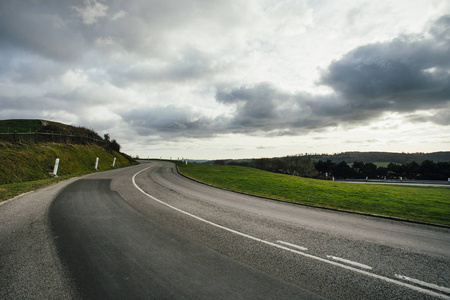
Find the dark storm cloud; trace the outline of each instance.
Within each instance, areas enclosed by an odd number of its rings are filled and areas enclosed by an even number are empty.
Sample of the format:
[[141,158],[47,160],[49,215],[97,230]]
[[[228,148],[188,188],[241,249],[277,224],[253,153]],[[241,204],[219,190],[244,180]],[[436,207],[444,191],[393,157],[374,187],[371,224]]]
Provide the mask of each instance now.
[[121,114],[123,120],[131,126],[139,135],[151,135],[162,134],[178,136],[194,137],[199,135],[204,136],[210,136],[217,132],[222,127],[217,124],[221,119],[214,120],[206,117],[188,108],[171,105],[167,106],[162,106],[143,109],[132,109]]
[[375,112],[392,111],[402,112],[440,107],[450,100],[450,43],[448,32],[450,28],[449,16],[445,16],[436,21],[430,30],[430,36],[416,36],[410,35],[397,38],[390,42],[373,44],[359,47],[345,55],[339,61],[334,61],[322,75],[321,82],[331,87],[346,100],[345,104],[348,110],[355,114],[371,111]]
[[85,40],[83,36],[74,32],[73,22],[76,21],[66,1],[0,1],[0,50],[9,47],[16,47],[58,61],[72,61],[78,59],[83,52],[82,50],[85,44]]
[[302,129],[317,129],[328,126],[332,124],[329,119],[322,117],[312,111],[316,108],[312,104],[318,101],[327,101],[332,99],[329,97],[316,97],[306,93],[289,93],[281,90],[268,83],[261,83],[253,86],[244,86],[236,88],[231,88],[221,87],[217,89],[216,96],[216,101],[226,104],[235,105],[236,109],[236,113],[232,118],[228,119],[227,127],[235,132],[246,133],[250,133],[255,131],[264,132],[268,135],[289,135],[301,133]]
[[268,83],[262,83],[252,87],[242,87],[232,90],[218,89],[216,95],[216,101],[224,103],[236,103],[239,107],[239,113],[236,117],[236,119],[240,120],[244,123],[252,123],[252,120],[260,120],[276,118],[278,113],[275,106],[276,103],[287,99],[289,96],[278,91]]
[[220,115],[214,118],[205,116],[201,112],[186,108],[172,105],[168,106],[161,106],[145,109],[133,109],[121,114],[123,120],[131,126],[139,135],[162,134],[171,136],[200,137],[208,137],[220,134],[233,133],[254,134],[272,136],[292,135],[306,133],[305,129],[318,129],[335,124],[328,119],[315,116],[308,105],[312,98],[309,94],[293,94],[284,92],[268,83],[261,83],[253,86],[243,86],[235,89],[223,87],[217,89],[216,96],[216,101],[230,105],[234,105],[236,109],[233,115],[229,116]]
[[[301,92],[293,93],[284,92],[267,83],[263,83],[252,86],[234,87],[218,87],[216,94],[216,100],[221,103],[235,106],[236,111],[234,117],[229,120],[228,128],[239,128],[241,132],[264,131],[269,135],[274,131],[284,134],[297,134],[304,129],[318,129],[338,125],[367,123],[385,112],[397,112],[402,113],[420,110],[434,110],[445,107],[450,101],[450,33],[450,16],[444,16],[435,22],[431,27],[428,35],[423,36],[411,35],[399,37],[389,42],[365,45],[357,48],[343,56],[340,60],[333,61],[327,70],[322,73],[321,83],[331,87],[335,93],[327,95],[313,95]],[[449,123],[444,119],[448,114],[443,111],[427,119],[439,124]]]

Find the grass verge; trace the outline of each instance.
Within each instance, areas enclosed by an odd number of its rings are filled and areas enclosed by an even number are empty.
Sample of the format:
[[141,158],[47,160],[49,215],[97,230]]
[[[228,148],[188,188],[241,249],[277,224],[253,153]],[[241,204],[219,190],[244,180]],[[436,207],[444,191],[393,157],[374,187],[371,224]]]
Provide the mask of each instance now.
[[234,166],[222,166],[198,164],[192,163],[187,165],[179,163],[179,169],[183,174],[199,180],[216,186],[233,190],[257,195],[306,204],[374,214],[401,218],[446,225],[450,225],[450,188],[442,187],[428,187],[356,184],[318,180],[273,173],[251,168]]
[[39,180],[25,182],[15,183],[0,185],[0,202],[10,199],[21,194],[42,188],[61,181],[69,178],[83,175],[85,175],[81,173],[79,174],[65,175],[65,176],[50,178]]

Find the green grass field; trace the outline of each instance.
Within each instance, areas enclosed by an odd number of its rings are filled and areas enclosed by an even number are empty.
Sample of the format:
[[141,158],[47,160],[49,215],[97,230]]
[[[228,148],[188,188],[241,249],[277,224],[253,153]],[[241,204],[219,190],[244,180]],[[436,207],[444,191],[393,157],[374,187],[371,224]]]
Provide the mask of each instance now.
[[234,166],[222,166],[198,164],[192,163],[187,165],[179,163],[179,168],[182,173],[188,176],[213,185],[237,191],[263,196],[307,204],[388,216],[440,224],[450,225],[450,188],[442,187],[426,187],[379,185],[367,185],[318,180],[273,173],[251,168]]

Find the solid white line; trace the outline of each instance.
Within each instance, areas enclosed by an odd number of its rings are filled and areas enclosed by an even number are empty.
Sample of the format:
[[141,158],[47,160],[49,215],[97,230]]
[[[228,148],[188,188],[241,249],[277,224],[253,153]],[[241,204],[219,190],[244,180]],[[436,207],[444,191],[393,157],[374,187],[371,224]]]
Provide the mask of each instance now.
[[135,181],[135,177],[142,172],[143,172],[152,167],[152,165],[136,173],[132,178],[132,182],[135,187],[141,192],[148,197],[159,203],[168,207],[198,220],[227,231],[241,236],[256,241],[281,249],[316,260],[322,262],[337,266],[347,270],[353,271],[370,277],[378,279],[404,287],[423,293],[436,297],[444,299],[450,299],[450,297],[442,294],[437,293],[433,291],[412,285],[393,279],[372,273],[346,265],[339,263],[326,259],[312,255],[265,240],[249,235],[227,227],[218,224],[207,220],[182,210],[162,201],[151,195],[146,192],[137,185]]
[[308,250],[307,248],[297,245],[286,242],[279,240],[278,239],[277,243],[283,244],[291,247],[299,249],[304,251]]
[[334,256],[327,255],[328,258],[333,258],[331,259],[339,261],[349,264],[362,268],[370,270],[373,269],[372,267],[364,264],[353,261],[338,257]]
[[412,282],[416,284],[424,286],[437,290],[448,293],[450,293],[450,288],[443,287],[435,284],[429,283],[405,276],[397,274],[395,274],[395,277],[408,281]]

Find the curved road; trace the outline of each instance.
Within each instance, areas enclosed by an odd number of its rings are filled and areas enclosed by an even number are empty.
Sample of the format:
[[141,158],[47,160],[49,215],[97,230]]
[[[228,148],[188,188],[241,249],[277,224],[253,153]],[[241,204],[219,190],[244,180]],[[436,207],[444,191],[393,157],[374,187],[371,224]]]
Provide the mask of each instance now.
[[[40,252],[34,257],[43,267],[47,261],[49,266],[37,271],[50,273],[35,277],[34,282],[53,276],[46,284],[51,287],[47,298],[114,299],[322,299],[450,299],[450,229],[402,222],[306,207],[248,196],[218,189],[189,180],[179,175],[171,162],[149,162],[138,166],[91,175],[66,183],[39,209],[46,212],[31,219],[40,224],[44,233],[37,243]],[[31,258],[24,258],[19,246],[5,246],[3,240],[19,240],[31,244],[30,239],[2,232],[1,299],[16,298],[19,294],[31,299],[30,293],[45,293],[45,287],[39,286],[25,287],[27,280],[17,283],[21,273],[13,268],[22,258],[36,264]],[[11,218],[12,211],[29,196],[0,205],[0,217]],[[21,225],[28,234],[36,237],[34,228]]]

